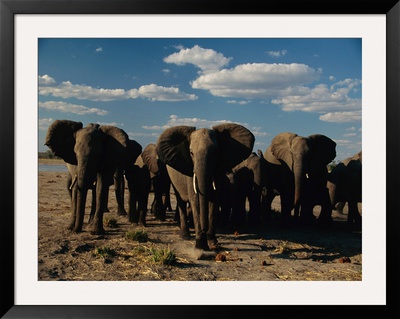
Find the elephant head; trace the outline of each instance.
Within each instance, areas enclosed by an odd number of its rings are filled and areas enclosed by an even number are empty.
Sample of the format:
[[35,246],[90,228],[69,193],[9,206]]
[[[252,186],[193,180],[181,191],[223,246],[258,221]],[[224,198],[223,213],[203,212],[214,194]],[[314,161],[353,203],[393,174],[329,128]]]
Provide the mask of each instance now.
[[73,177],[72,185],[74,202],[73,213],[70,229],[76,232],[80,232],[82,228],[87,191],[93,184],[96,180],[96,212],[94,217],[93,230],[94,233],[104,233],[102,222],[102,216],[106,203],[108,188],[113,182],[113,175],[118,166],[122,164],[127,152],[128,135],[122,130],[113,126],[101,126],[97,124],[88,124],[85,128],[81,123],[68,120],[56,120],[49,126],[46,137],[45,143],[52,151],[56,155],[62,158],[65,162],[76,165],[76,176]]
[[332,140],[324,135],[318,134],[311,135],[306,138],[290,132],[284,132],[274,137],[270,146],[270,150],[275,158],[282,162],[284,162],[293,173],[294,179],[294,196],[293,203],[295,208],[299,206],[304,187],[305,179],[311,177],[316,177],[320,174],[326,174],[326,167],[336,156],[336,143]]
[[[210,129],[203,128],[199,129],[189,126],[177,126],[166,129],[160,136],[158,140],[156,149],[159,156],[162,161],[182,174],[191,178],[192,186],[191,192],[194,192],[197,202],[190,202],[195,220],[196,240],[196,247],[205,249],[209,248],[204,240],[205,233],[210,238],[215,237],[214,220],[216,196],[215,189],[220,177],[232,168],[248,157],[252,150],[255,139],[253,134],[246,128],[240,125],[232,123],[228,123],[215,126]],[[209,217],[209,210],[213,210],[212,211]],[[196,223],[197,214],[199,219]]]

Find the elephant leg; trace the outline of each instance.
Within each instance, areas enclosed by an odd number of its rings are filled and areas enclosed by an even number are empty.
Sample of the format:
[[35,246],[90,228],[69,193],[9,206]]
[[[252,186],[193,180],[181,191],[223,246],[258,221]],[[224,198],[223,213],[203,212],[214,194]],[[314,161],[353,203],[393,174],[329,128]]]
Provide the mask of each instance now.
[[117,213],[118,215],[123,216],[127,215],[127,213],[124,206],[124,199],[125,183],[123,174],[122,174],[119,169],[116,174],[114,183],[115,187],[115,194],[117,201],[118,210]]
[[89,218],[88,224],[92,224],[96,209],[96,188],[94,187],[92,187],[92,195],[91,208]]
[[203,221],[200,219],[205,217],[207,220],[209,215],[200,217],[199,206],[199,199],[197,195],[193,194],[191,198],[190,204],[193,216],[193,219],[195,231],[195,249],[201,249],[199,250],[209,251],[206,234],[201,226],[205,224],[205,223],[204,219]]
[[235,230],[237,230],[241,229],[245,226],[246,222],[246,208],[245,210],[246,199],[245,195],[241,194],[236,194],[232,207],[231,226],[235,228]]
[[143,194],[141,197],[141,199],[139,202],[139,208],[138,206],[139,214],[139,225],[145,227],[147,227],[146,219],[147,211],[148,195],[149,197],[148,192],[147,194]]
[[96,209],[95,216],[94,216],[90,233],[94,235],[104,235],[105,231],[103,227],[103,215],[106,204],[107,193],[109,192],[109,184],[104,182],[102,177],[101,177],[97,179],[96,188]]
[[87,193],[87,189],[82,189],[84,190],[78,190],[77,193],[76,208],[77,208],[75,216],[75,221],[74,226],[72,230],[77,233],[82,231],[84,217],[86,202]]
[[248,222],[249,226],[254,227],[255,227],[259,226],[260,222],[261,202],[261,190],[259,189],[255,189],[249,193],[248,197],[249,205]]
[[208,220],[207,241],[208,247],[213,250],[217,248],[218,242],[216,236],[215,225],[216,227],[217,206],[215,202],[210,201],[209,204],[209,208],[208,212],[209,212]]
[[357,202],[355,201],[349,201],[348,204],[348,210],[349,208],[348,214],[348,218],[347,220],[348,224],[356,227],[356,229],[361,229],[361,216],[358,210]]
[[264,190],[261,199],[261,213],[262,211],[261,219],[267,222],[271,221],[272,215],[272,203],[276,195],[274,191],[275,190],[269,189],[268,190]]
[[[108,207],[108,201],[109,195],[107,192],[106,199],[106,204],[104,208],[104,212],[108,212],[106,213],[110,212],[110,211]],[[95,195],[95,190],[96,186],[94,184],[93,189]],[[92,220],[92,217],[91,218]]]
[[291,224],[291,211],[293,207],[293,202],[294,194],[292,193],[282,193],[280,194],[281,200],[281,226],[286,227],[290,226]]
[[71,194],[71,215],[70,222],[67,228],[67,229],[72,231],[74,229],[75,225],[77,209],[78,198],[77,193],[78,192],[76,187],[73,187],[70,194]]
[[179,234],[180,238],[184,239],[185,240],[190,240],[190,234],[188,222],[187,209],[187,203],[180,199],[177,203],[177,209],[179,212],[179,224],[180,230]]

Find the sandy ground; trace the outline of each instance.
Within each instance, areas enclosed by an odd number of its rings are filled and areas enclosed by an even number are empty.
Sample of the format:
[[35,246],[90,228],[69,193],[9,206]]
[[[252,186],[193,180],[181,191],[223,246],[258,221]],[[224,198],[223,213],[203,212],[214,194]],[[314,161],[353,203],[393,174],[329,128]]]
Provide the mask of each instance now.
[[[194,253],[194,240],[186,241],[180,239],[178,235],[178,226],[174,219],[174,212],[169,212],[165,222],[156,221],[153,215],[147,215],[148,227],[144,229],[129,223],[126,216],[117,216],[114,188],[110,186],[109,207],[110,212],[104,214],[105,219],[115,221],[116,225],[105,226],[106,236],[94,236],[85,231],[87,216],[85,216],[84,232],[78,234],[72,233],[66,229],[70,214],[70,202],[66,187],[66,172],[39,172],[38,235],[38,279],[45,281],[71,280],[76,281],[133,281],[137,280],[188,281],[362,281],[362,273],[361,232],[348,229],[345,221],[347,216],[333,212],[334,223],[331,229],[323,229],[316,226],[305,228],[281,229],[275,220],[257,230],[249,230],[245,232],[225,231],[219,230],[217,235],[220,246],[217,252],[211,252],[201,260],[197,259]],[[176,257],[172,264],[162,264],[155,259],[155,251],[163,251]],[[126,233],[142,230],[148,238],[145,243],[126,238]],[[91,194],[89,193],[86,212],[89,212]],[[274,202],[274,208],[279,209],[279,196]],[[175,198],[172,193],[172,207],[175,207]],[[125,195],[126,210],[128,194],[126,190]],[[343,212],[347,213],[347,205]]]

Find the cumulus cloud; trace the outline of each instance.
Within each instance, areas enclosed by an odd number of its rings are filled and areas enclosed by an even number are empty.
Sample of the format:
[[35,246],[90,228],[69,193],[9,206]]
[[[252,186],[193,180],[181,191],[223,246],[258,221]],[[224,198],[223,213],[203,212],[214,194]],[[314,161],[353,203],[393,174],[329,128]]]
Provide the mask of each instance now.
[[217,52],[211,49],[204,49],[197,45],[192,48],[181,48],[179,52],[174,53],[164,58],[163,61],[167,63],[175,64],[179,65],[192,64],[200,69],[202,73],[211,73],[216,71],[228,64],[232,58],[227,58],[223,56],[223,54]]
[[352,122],[361,121],[362,116],[361,115],[361,110],[357,111],[343,112],[330,112],[320,116],[319,119],[323,121],[330,122],[341,122],[339,123]]
[[140,87],[138,91],[138,95],[142,98],[146,98],[152,101],[166,101],[173,102],[178,101],[197,100],[197,96],[194,94],[188,94],[180,92],[179,88],[173,87],[166,87],[158,86],[154,84],[146,85]]
[[47,86],[56,84],[56,81],[51,77],[46,74],[42,76],[39,76],[38,78],[38,82],[40,86]]
[[306,65],[293,63],[289,64],[251,63],[239,65],[231,69],[225,69],[209,74],[202,75],[192,82],[192,88],[207,90],[214,96],[226,97],[243,98],[247,99],[254,98],[273,98],[277,96],[285,96],[291,94],[300,94],[305,89],[303,85],[308,84],[319,79],[321,72]]
[[81,105],[74,104],[68,103],[61,101],[48,101],[46,102],[39,102],[39,106],[40,108],[44,108],[48,110],[57,111],[64,113],[69,113],[81,115],[92,114],[94,114],[102,116],[106,115],[109,113],[107,111],[96,108],[89,108],[85,106]]
[[196,100],[197,96],[194,94],[188,94],[180,91],[179,88],[158,86],[154,84],[144,85],[136,89],[134,88],[130,90],[118,89],[113,89],[95,88],[91,86],[73,84],[69,81],[66,81],[57,86],[49,84],[56,84],[48,79],[51,77],[43,76],[38,78],[47,83],[49,85],[39,85],[39,93],[40,95],[57,97],[65,99],[74,98],[82,100],[99,101],[111,101],[133,99],[141,98],[148,99],[152,101],[161,101],[174,102],[181,101]]

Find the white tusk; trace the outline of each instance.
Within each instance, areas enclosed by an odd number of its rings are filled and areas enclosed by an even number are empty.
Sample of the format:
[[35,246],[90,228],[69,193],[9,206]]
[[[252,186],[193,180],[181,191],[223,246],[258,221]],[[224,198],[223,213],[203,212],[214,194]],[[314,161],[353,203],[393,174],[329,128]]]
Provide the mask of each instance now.
[[215,180],[214,182],[213,180],[212,185],[214,190],[216,190]]
[[77,180],[77,174],[75,174],[74,178],[69,188],[71,190],[75,184]]
[[196,179],[196,175],[194,172],[193,179],[193,187],[195,194],[197,194]]
[[307,172],[306,174],[306,178],[309,179],[309,176]]

